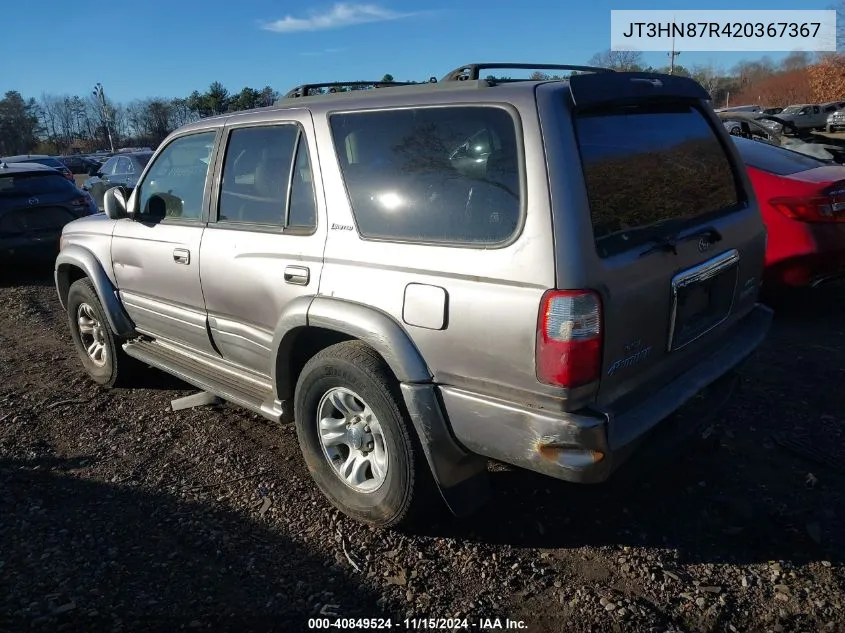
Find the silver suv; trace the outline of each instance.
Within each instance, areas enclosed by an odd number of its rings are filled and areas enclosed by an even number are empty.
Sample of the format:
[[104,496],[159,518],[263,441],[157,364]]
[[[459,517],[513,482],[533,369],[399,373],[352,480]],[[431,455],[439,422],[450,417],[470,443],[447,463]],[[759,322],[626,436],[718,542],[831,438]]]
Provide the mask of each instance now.
[[488,495],[488,458],[573,482],[603,482],[640,444],[656,447],[694,426],[692,416],[671,415],[705,389],[712,398],[694,408],[707,409],[729,390],[735,369],[765,338],[772,312],[756,303],[766,243],[765,229],[743,165],[700,85],[683,77],[553,65],[540,67],[581,71],[567,80],[523,81],[478,78],[492,65],[473,63],[429,84],[358,89],[300,86],[274,107],[209,118],[175,131],[158,149],[132,192],[109,189],[103,214],[68,224],[55,267],[56,284],[82,364],[93,380],[102,385],[132,384],[133,364],[152,366],[275,421],[294,420],[304,459],[319,488],[343,513],[372,525],[394,526],[411,521],[437,492],[455,514],[469,513]]

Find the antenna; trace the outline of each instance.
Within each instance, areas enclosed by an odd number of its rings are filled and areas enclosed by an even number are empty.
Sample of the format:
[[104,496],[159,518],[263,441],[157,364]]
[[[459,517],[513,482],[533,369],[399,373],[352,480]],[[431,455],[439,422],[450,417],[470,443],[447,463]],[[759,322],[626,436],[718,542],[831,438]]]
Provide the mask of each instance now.
[[675,63],[675,58],[681,54],[680,51],[675,51],[675,17],[673,14],[672,40],[672,48],[671,52],[666,54],[670,57],[670,63],[669,74],[673,76]]

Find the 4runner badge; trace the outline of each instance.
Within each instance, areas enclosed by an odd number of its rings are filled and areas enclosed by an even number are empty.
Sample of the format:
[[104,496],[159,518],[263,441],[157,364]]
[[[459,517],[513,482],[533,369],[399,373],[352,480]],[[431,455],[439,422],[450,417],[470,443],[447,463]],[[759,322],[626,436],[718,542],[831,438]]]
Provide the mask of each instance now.
[[607,370],[607,375],[612,376],[620,370],[629,368],[638,364],[649,357],[652,350],[652,346],[644,347],[641,339],[638,339],[625,346],[625,352],[629,355],[613,362]]
[[353,230],[353,226],[335,223],[334,222],[331,226],[332,231],[333,230],[346,230],[350,231]]

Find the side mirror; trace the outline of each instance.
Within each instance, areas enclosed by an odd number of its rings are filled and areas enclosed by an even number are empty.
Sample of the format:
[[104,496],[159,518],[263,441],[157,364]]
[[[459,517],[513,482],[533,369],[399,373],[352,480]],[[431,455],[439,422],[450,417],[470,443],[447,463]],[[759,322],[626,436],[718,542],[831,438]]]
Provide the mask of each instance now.
[[104,197],[104,206],[107,217],[114,220],[127,217],[127,198],[126,193],[122,187],[113,187],[106,191]]

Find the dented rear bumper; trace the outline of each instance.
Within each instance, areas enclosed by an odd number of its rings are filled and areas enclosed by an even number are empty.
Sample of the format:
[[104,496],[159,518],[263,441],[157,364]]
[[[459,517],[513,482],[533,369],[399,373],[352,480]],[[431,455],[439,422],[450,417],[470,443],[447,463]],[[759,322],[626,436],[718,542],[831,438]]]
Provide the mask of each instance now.
[[[640,452],[651,454],[644,445],[652,444],[671,452],[674,439],[679,442],[727,400],[734,385],[733,371],[756,350],[765,338],[771,325],[772,311],[759,304],[723,338],[717,347],[691,369],[656,389],[646,398],[624,410],[585,410],[573,413],[545,411],[446,386],[439,388],[455,438],[471,452],[560,479],[582,483],[601,483],[633,455]],[[692,412],[683,410],[684,405],[695,405]]]

